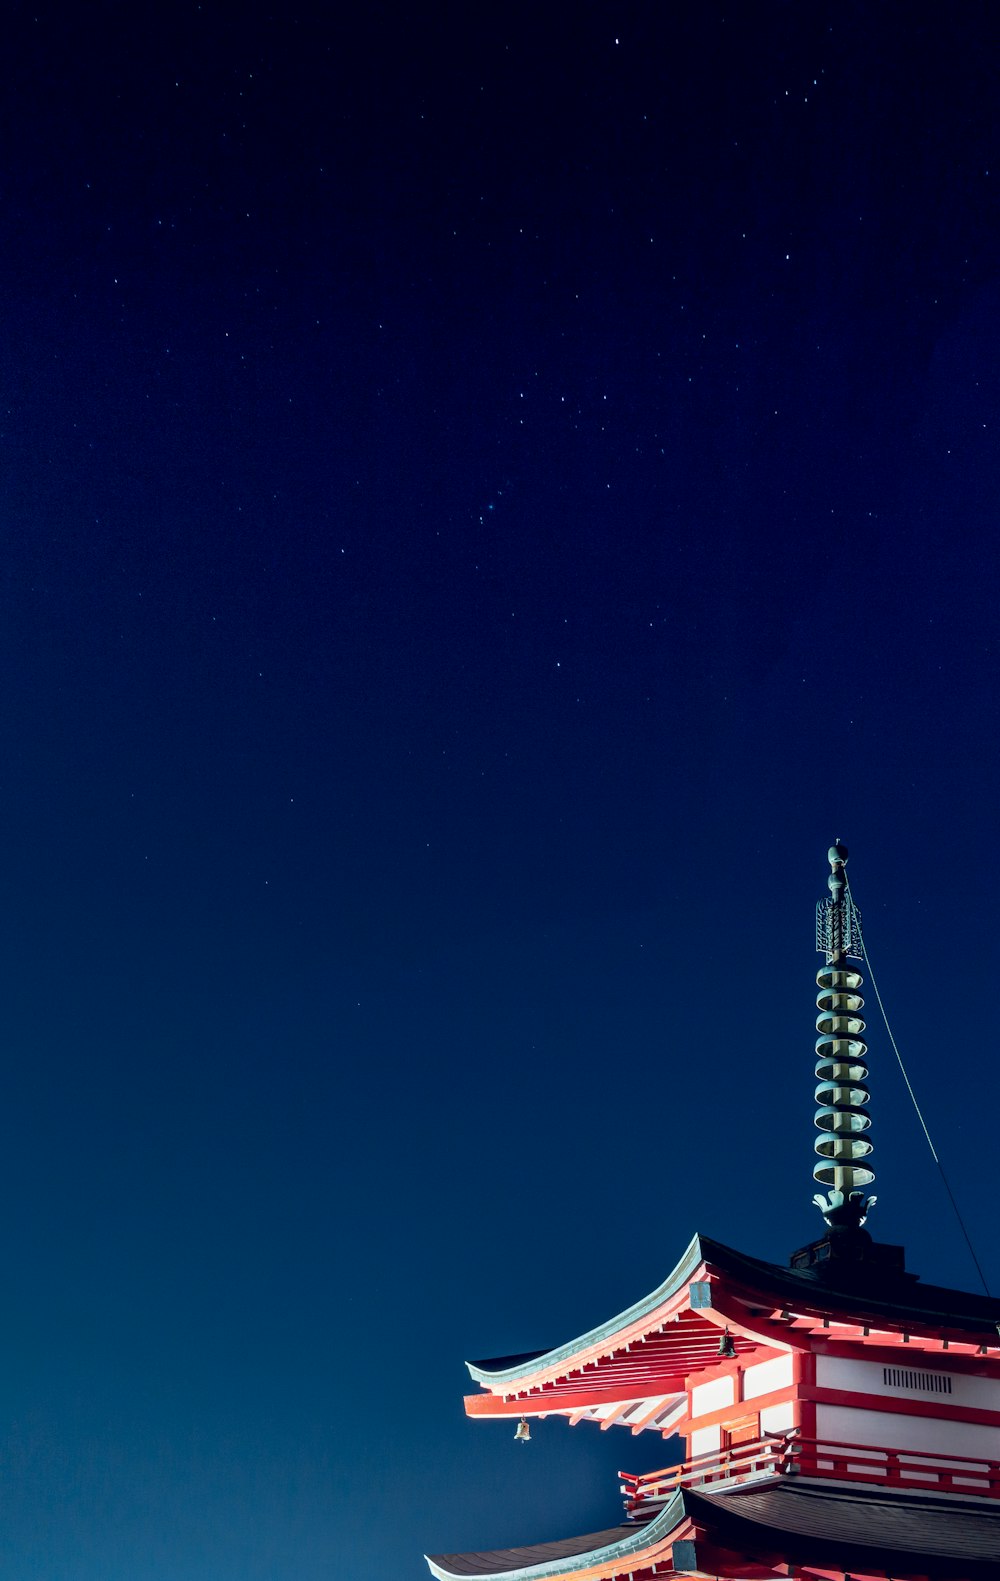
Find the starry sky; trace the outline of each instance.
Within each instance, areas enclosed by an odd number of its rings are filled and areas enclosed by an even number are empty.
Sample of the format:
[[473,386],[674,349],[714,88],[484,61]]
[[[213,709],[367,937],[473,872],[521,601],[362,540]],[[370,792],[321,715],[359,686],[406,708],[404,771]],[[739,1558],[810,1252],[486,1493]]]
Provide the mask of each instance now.
[[[5,17],[0,196],[0,634],[4,869],[0,1185],[3,1207],[0,1569],[15,1581],[377,1581],[425,1574],[421,1553],[539,1540],[610,1525],[619,1513],[615,1471],[665,1464],[671,1445],[550,1421],[521,1449],[506,1425],[464,1419],[465,1359],[555,1345],[612,1315],[666,1277],[695,1229],[777,1262],[820,1231],[812,1196],[813,915],[832,839],[843,838],[886,1008],[988,1278],[1000,1288],[991,1167],[999,1089],[992,1020],[997,969],[1000,322],[998,48],[992,7],[843,3],[303,6],[38,4]],[[878,1238],[901,1243],[923,1277],[975,1289],[976,1276],[875,1013],[870,1016]]]

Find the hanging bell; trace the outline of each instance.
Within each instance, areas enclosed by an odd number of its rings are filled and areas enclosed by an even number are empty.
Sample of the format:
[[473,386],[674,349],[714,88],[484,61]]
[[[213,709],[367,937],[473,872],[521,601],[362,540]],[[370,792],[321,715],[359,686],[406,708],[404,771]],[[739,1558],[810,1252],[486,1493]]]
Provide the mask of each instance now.
[[530,1441],[530,1428],[527,1419],[522,1416],[516,1428],[515,1435],[515,1440],[519,1442],[526,1443]]
[[736,1347],[732,1337],[727,1326],[723,1334],[720,1338],[717,1354],[719,1358],[730,1359],[734,1359],[737,1354]]

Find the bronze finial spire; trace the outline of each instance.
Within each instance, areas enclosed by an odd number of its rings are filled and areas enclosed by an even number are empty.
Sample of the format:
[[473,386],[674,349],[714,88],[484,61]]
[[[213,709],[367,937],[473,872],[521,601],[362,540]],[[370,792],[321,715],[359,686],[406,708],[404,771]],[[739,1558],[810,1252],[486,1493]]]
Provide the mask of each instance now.
[[831,1230],[856,1230],[862,1226],[876,1197],[865,1198],[864,1188],[874,1183],[875,1174],[865,1161],[873,1150],[869,1132],[866,1044],[860,1039],[866,1025],[860,1014],[864,1002],[858,991],[864,978],[849,962],[849,957],[862,958],[860,918],[850,895],[844,870],[849,854],[839,841],[828,850],[830,898],[817,905],[817,948],[827,959],[818,973],[816,1065],[816,1126],[820,1133],[814,1144],[819,1160],[813,1168],[814,1179],[828,1190],[827,1196],[817,1193],[813,1199]]

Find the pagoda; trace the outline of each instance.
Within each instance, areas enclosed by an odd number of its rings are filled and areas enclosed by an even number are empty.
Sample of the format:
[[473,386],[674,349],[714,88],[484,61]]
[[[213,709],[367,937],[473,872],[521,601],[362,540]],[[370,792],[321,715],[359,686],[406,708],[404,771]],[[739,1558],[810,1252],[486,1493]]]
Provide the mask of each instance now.
[[875,1243],[865,1226],[873,1181],[861,973],[855,963],[864,961],[860,921],[846,877],[847,850],[838,843],[830,849],[829,895],[817,907],[817,945],[825,960],[817,976],[816,1202],[825,1223],[822,1236],[792,1254],[788,1266],[773,1265],[696,1234],[663,1284],[620,1315],[555,1349],[467,1365],[479,1391],[465,1399],[469,1417],[512,1419],[518,1439],[530,1438],[530,1419],[552,1416],[685,1440],[682,1463],[644,1475],[620,1473],[625,1515],[622,1525],[570,1539],[488,1552],[432,1555],[427,1562],[437,1581],[474,1576],[504,1581],[672,1581],[690,1577],[752,1581],[1000,1581],[1000,1299],[925,1284],[906,1270],[902,1247]]

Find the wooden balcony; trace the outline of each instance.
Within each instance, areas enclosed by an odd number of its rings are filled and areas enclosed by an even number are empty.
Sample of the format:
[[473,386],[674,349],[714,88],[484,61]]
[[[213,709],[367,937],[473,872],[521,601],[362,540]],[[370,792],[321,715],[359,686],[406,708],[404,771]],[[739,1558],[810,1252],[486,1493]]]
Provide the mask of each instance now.
[[640,1522],[652,1518],[679,1486],[694,1488],[712,1485],[737,1484],[774,1477],[801,1476],[888,1489],[1000,1499],[1000,1461],[922,1451],[871,1446],[805,1438],[795,1433],[764,1437],[695,1458],[666,1469],[640,1475],[619,1473],[628,1520]]

